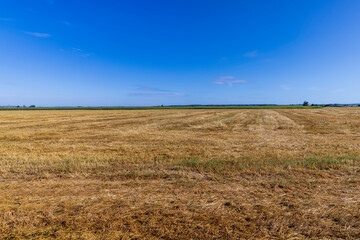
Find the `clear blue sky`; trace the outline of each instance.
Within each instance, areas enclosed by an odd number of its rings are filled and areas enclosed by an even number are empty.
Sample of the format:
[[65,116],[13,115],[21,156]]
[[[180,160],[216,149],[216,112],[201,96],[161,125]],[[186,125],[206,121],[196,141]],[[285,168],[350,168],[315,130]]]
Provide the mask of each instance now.
[[134,106],[182,104],[255,104],[266,103],[285,104],[302,103],[305,99],[312,103],[360,103],[360,1],[356,0],[247,0],[196,0],[166,0],[162,1],[114,0],[1,0],[0,5],[0,105],[79,106]]

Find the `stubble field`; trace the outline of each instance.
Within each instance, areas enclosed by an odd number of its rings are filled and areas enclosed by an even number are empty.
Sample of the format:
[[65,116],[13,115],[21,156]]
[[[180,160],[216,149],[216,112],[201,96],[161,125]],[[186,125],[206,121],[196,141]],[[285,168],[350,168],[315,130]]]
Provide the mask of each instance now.
[[0,111],[0,239],[239,239],[360,239],[360,108],[325,108],[321,109],[204,109],[132,110],[90,111],[86,110],[32,111]]

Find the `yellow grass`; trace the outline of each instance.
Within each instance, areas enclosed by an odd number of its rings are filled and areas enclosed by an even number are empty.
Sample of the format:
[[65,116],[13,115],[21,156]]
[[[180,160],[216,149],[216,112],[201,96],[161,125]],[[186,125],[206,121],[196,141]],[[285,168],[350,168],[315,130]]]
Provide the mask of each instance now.
[[322,109],[256,109],[176,110],[50,111],[0,111],[0,239],[230,239],[332,239],[336,238],[359,239],[360,233],[360,108],[326,108]]

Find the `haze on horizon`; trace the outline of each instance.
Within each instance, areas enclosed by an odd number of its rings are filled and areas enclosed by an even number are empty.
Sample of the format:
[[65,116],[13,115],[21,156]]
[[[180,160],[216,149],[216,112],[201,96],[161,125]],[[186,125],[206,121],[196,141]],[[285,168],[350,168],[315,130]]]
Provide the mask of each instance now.
[[0,1],[0,105],[75,106],[134,106],[208,104],[298,104],[306,100],[312,103],[358,103],[360,87],[360,0],[299,0],[289,1],[283,0],[201,1],[158,1],[131,0],[121,1],[20,0]]

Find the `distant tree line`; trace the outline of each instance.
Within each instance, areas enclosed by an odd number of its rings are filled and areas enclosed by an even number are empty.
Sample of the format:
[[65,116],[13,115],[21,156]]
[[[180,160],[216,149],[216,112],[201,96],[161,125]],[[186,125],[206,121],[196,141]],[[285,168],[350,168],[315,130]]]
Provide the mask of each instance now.
[[[37,106],[33,105],[28,106],[31,108],[35,108]],[[18,108],[20,108],[21,106],[20,105],[15,106]],[[26,108],[26,105],[23,105],[22,107],[25,108]]]
[[[319,105],[322,107],[360,107],[360,104],[321,104],[323,105]],[[320,106],[317,104],[311,104],[307,101],[304,101],[303,104],[303,106]]]
[[304,101],[303,104],[303,106],[318,106],[318,104],[312,104],[310,105],[308,101]]

